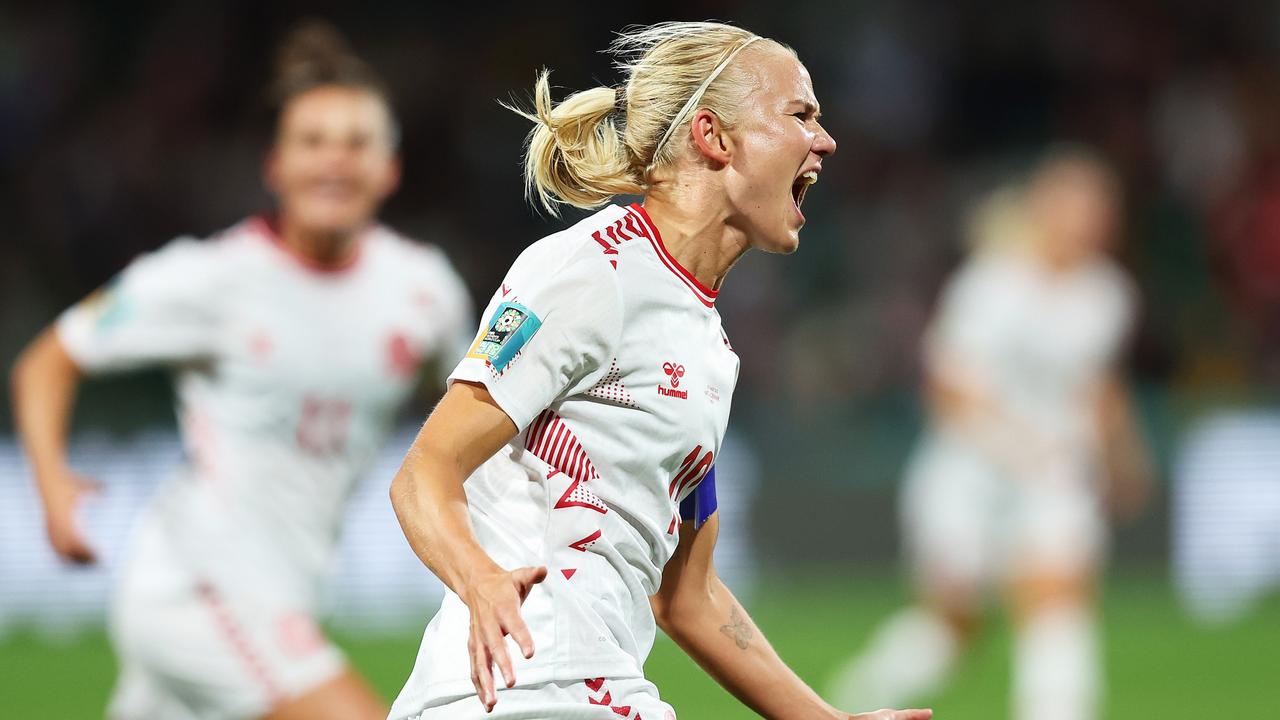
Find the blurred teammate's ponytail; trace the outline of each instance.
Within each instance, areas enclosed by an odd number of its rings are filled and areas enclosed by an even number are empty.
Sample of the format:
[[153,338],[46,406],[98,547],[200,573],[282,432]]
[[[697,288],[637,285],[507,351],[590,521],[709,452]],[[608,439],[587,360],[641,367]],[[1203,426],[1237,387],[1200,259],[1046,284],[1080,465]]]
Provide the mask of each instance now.
[[316,88],[327,86],[335,86],[362,90],[378,98],[387,108],[393,146],[398,140],[399,130],[393,116],[390,93],[384,81],[372,67],[355,53],[344,35],[330,22],[310,18],[295,25],[281,42],[276,53],[273,80],[270,87],[270,101],[277,114],[281,113],[292,100]]
[[978,253],[1005,253],[1029,246],[1034,238],[1034,230],[1027,209],[1025,184],[1011,183],[996,189],[981,199],[971,210],[967,219],[966,238],[971,252]]
[[1119,198],[1122,190],[1120,177],[1102,154],[1088,146],[1076,144],[1055,144],[1041,154],[1024,178],[997,188],[975,204],[968,218],[967,234],[970,250],[981,253],[1042,249],[1051,239],[1045,210],[1055,210],[1060,203],[1054,192],[1059,189],[1063,180],[1088,183],[1105,197]]
[[673,22],[623,31],[609,49],[626,79],[620,88],[599,87],[574,94],[557,105],[552,99],[547,70],[538,74],[531,111],[509,108],[536,123],[528,138],[524,172],[527,197],[555,216],[561,204],[588,209],[598,207],[616,195],[645,193],[658,172],[682,154],[688,143],[681,130],[699,108],[712,110],[726,128],[733,128],[737,111],[750,90],[750,76],[736,59],[752,45],[769,45],[791,52],[790,48],[737,27],[715,23]]

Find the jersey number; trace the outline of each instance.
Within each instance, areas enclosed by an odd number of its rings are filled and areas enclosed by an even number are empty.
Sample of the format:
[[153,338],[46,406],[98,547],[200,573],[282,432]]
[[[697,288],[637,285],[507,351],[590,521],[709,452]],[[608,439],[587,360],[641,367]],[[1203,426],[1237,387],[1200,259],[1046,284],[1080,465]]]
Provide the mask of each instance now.
[[304,400],[297,429],[296,436],[299,447],[310,454],[324,456],[343,454],[346,448],[348,427],[351,413],[351,404],[345,400],[307,396]]

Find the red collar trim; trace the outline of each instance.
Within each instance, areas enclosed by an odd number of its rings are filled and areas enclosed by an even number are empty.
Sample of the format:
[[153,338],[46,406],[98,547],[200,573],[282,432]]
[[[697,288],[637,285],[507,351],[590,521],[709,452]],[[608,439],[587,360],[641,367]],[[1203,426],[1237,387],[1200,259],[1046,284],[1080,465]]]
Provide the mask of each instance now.
[[699,301],[708,308],[713,307],[718,291],[708,288],[700,282],[670,254],[666,248],[656,227],[642,206],[637,203],[632,203],[626,209],[638,217],[659,258],[666,267],[689,287]]
[[293,262],[307,271],[323,275],[337,275],[346,273],[356,267],[364,254],[364,245],[369,231],[362,231],[356,238],[353,250],[347,258],[336,264],[326,264],[302,254],[282,242],[274,217],[267,214],[260,214],[249,219],[250,228]]

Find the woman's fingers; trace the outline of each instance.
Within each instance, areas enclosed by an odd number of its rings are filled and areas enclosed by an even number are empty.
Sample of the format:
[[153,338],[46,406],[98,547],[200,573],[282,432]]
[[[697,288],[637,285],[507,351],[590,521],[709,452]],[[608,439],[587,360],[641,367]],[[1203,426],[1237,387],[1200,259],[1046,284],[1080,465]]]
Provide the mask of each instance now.
[[533,657],[534,653],[534,646],[530,631],[517,610],[504,623],[504,632],[508,632],[516,642],[520,649],[525,659],[529,659]]
[[496,694],[493,688],[493,684],[490,654],[485,644],[478,635],[473,621],[472,637],[471,642],[472,680],[480,700],[484,705],[487,711],[491,711],[496,702]]
[[509,655],[506,648],[504,635],[497,622],[493,622],[481,632],[491,656],[498,666],[507,687],[513,687],[515,683],[515,676]]
[[79,536],[73,536],[65,546],[62,554],[64,558],[76,564],[88,565],[96,563],[97,559],[96,553],[88,543]]
[[[505,590],[499,577],[491,578],[486,589],[481,589],[470,599],[471,611],[471,631],[468,643],[472,666],[472,682],[487,711],[491,711],[497,702],[493,668],[495,663],[507,688],[514,687],[517,679],[505,639],[508,634],[515,640],[525,658],[531,658],[534,652],[532,637],[518,609],[532,587],[547,577],[547,567],[524,567],[506,574]],[[508,594],[515,589],[515,599]]]
[[538,567],[524,567],[511,572],[511,577],[515,582],[520,601],[523,602],[533,586],[545,580],[548,572],[545,566]]
[[[520,648],[523,655],[527,660],[534,655],[534,646],[531,635],[517,608],[509,610],[502,619],[502,629],[504,634],[510,634]],[[534,585],[542,582],[547,576],[548,572],[546,566],[519,568],[511,573],[512,579],[515,583],[520,602],[522,603]]]
[[91,564],[96,562],[96,554],[92,547],[84,538],[76,524],[74,516],[51,519],[48,524],[48,533],[51,544],[57,554],[66,560],[78,564]]

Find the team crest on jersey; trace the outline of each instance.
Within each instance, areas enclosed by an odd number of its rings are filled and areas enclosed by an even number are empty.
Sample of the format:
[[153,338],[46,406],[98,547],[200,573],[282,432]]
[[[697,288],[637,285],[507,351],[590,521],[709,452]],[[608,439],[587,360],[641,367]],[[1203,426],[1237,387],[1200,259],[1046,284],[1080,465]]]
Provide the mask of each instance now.
[[123,321],[130,313],[130,304],[125,296],[118,289],[118,278],[111,281],[105,286],[93,292],[79,303],[78,307],[88,312],[94,319],[100,330]]
[[479,335],[468,353],[467,357],[485,360],[495,371],[501,373],[541,326],[541,321],[532,311],[516,302],[504,302],[498,308],[483,331]]

